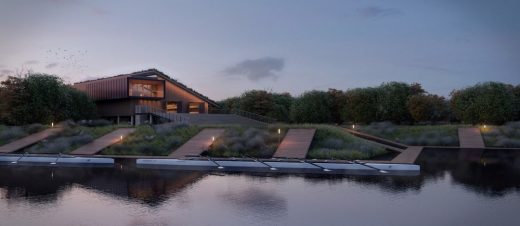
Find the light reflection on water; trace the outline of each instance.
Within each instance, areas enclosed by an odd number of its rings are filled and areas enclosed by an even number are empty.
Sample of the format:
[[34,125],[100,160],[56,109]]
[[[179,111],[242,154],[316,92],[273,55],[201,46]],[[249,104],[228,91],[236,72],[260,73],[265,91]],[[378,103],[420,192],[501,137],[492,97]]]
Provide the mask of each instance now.
[[78,168],[57,169],[41,167],[0,167],[0,225],[200,225],[520,225],[517,212],[520,207],[520,154],[516,152],[493,152],[428,150],[419,157],[418,162],[422,167],[422,175],[413,177],[385,176],[338,176],[222,173],[218,174],[188,171],[169,171],[136,169],[130,166],[124,169]]

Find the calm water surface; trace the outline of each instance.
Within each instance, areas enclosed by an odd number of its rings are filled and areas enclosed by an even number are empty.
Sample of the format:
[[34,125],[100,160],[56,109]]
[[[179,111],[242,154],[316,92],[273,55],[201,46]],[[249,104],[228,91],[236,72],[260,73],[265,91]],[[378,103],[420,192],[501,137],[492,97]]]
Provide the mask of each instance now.
[[127,164],[108,169],[94,168],[0,167],[0,226],[63,225],[213,225],[352,225],[520,225],[520,151],[484,151],[426,150],[416,162],[422,166],[421,176],[349,176],[214,173],[187,171],[150,170],[138,169]]

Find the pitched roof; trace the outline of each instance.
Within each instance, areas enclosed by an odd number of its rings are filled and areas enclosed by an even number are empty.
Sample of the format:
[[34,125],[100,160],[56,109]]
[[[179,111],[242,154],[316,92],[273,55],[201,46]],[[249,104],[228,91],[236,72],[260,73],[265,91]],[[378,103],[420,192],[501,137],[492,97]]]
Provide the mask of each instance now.
[[208,97],[196,91],[182,83],[177,80],[170,77],[164,73],[154,68],[153,68],[145,70],[131,73],[127,74],[122,74],[114,76],[106,77],[78,82],[74,84],[94,81],[101,80],[109,78],[124,76],[137,77],[145,77],[153,75],[156,75],[161,77],[164,79],[169,81],[178,86],[184,90],[202,99],[207,102],[211,105],[215,106],[219,106],[216,102],[212,100]]

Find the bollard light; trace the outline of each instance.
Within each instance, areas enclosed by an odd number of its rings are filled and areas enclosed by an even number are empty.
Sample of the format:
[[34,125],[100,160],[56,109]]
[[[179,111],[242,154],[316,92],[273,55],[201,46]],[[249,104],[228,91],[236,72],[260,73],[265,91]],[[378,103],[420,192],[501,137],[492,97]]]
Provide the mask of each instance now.
[[352,128],[353,129],[355,129],[355,125],[353,123]]
[[281,129],[279,127],[278,132],[278,134],[281,134]]
[[51,128],[55,127],[54,126],[54,123],[52,121],[51,123]]
[[212,137],[212,142],[216,141],[215,140],[215,137],[213,135]]
[[484,128],[488,127],[484,124],[483,127]]
[[124,140],[123,139],[123,135],[120,136],[120,141]]

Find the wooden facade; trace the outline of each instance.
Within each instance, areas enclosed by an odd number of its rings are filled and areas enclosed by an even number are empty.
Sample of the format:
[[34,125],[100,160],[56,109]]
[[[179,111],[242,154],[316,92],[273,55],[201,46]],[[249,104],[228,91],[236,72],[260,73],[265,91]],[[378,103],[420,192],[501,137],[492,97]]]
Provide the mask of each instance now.
[[84,92],[96,102],[98,115],[101,117],[127,117],[134,118],[136,105],[143,105],[162,110],[169,113],[208,113],[209,108],[216,106],[216,103],[205,96],[191,89],[161,72],[155,69],[151,69],[144,71],[138,72],[76,83],[73,86],[77,89]]

